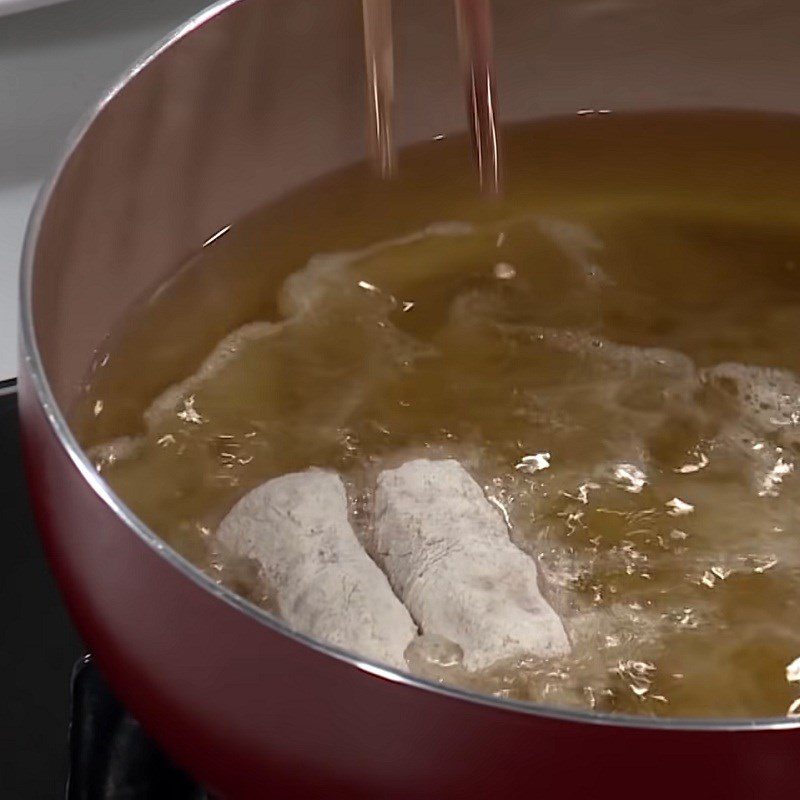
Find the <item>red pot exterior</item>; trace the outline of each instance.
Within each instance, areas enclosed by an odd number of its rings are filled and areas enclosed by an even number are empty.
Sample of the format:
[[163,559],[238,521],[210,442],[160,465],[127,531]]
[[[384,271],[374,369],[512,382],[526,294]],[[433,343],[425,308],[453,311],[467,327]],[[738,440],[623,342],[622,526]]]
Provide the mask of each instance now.
[[[241,610],[180,568],[118,516],[81,473],[44,410],[43,397],[68,409],[90,362],[93,349],[137,297],[164,278],[200,241],[263,200],[361,155],[363,76],[359,1],[241,0],[215,17],[208,16],[132,76],[76,139],[33,222],[22,278],[28,283],[19,389],[24,448],[33,504],[50,563],[82,635],[118,696],[175,759],[224,798],[297,797],[412,798],[699,796],[785,800],[800,795],[800,728],[709,730],[609,725],[505,709],[378,676],[299,642]],[[501,110],[511,119],[581,108],[585,98],[577,73],[602,85],[609,107],[696,104],[708,64],[735,75],[746,66],[748,81],[717,81],[720,103],[795,109],[797,71],[788,60],[797,47],[771,49],[769,58],[710,34],[729,0],[699,4],[665,1],[663,12],[653,4],[605,18],[600,37],[581,0],[538,3],[503,1],[496,4]],[[463,127],[461,92],[436,65],[453,60],[452,4],[395,4],[397,40],[418,48],[403,59],[401,141]],[[735,35],[770,43],[790,27],[780,21],[796,14],[793,0],[774,0],[785,15],[767,15],[758,3]],[[664,67],[664,86],[638,81],[641,54]],[[672,53],[663,42],[681,42],[679,67],[667,70]],[[616,47],[612,60],[603,58],[608,41]],[[538,91],[529,90],[529,75],[537,75]]]
[[354,798],[610,797],[635,791],[654,796],[711,796],[784,800],[800,792],[800,730],[693,731],[612,726],[564,720],[496,708],[386,680],[303,645],[241,612],[179,571],[119,519],[85,481],[54,434],[26,375],[21,375],[19,388],[24,447],[32,499],[50,562],[76,624],[118,695],[177,761],[225,798],[328,797],[337,791]]

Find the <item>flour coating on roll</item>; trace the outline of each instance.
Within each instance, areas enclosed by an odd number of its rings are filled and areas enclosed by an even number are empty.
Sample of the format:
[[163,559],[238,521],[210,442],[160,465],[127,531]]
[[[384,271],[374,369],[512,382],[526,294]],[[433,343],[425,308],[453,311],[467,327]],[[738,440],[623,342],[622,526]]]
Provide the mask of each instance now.
[[481,488],[458,461],[417,459],[380,473],[376,485],[372,550],[423,633],[443,636],[462,647],[465,668],[478,671],[504,659],[527,656],[550,657],[563,655],[571,649],[562,622],[538,589],[536,563],[511,542],[506,524],[498,511],[486,498]]
[[246,495],[232,509],[219,526],[217,537],[224,547],[238,556],[253,559],[258,563],[268,584],[276,594],[280,617],[293,629],[330,644],[393,667],[406,669],[405,649],[418,632],[407,610],[394,594],[386,577],[363,549],[348,520],[346,491],[341,478],[334,473],[315,469],[271,479]]

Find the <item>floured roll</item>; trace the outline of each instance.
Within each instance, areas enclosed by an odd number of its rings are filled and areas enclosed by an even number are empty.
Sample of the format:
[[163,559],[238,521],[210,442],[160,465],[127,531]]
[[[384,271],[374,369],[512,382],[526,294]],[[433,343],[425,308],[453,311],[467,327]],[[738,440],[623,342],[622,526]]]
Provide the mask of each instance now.
[[236,504],[220,524],[217,534],[219,541],[234,554],[257,561],[268,584],[276,594],[280,616],[291,628],[327,643],[397,668],[406,669],[405,650],[418,631],[406,609],[393,593],[386,577],[365,552],[354,533],[347,516],[347,501],[344,485],[337,474],[316,469],[272,479],[250,492]]
[[536,563],[511,542],[506,526],[497,509],[486,499],[480,487],[457,461],[421,459],[407,462],[397,469],[385,470],[379,476],[376,490],[373,547],[393,586],[424,633],[444,636],[463,648],[465,668],[476,671],[504,659],[522,656],[554,657],[569,652],[569,642],[560,619],[538,590]]

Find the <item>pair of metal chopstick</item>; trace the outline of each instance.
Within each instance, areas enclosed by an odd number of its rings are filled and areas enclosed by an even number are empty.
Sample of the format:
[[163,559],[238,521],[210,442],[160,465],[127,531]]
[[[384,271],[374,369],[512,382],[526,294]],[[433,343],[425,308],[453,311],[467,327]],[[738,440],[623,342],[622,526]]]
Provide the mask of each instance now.
[[[489,194],[497,194],[500,188],[499,152],[496,119],[496,104],[492,65],[493,53],[491,15],[491,0],[455,0],[459,46],[466,83],[467,105],[474,151],[482,190]],[[382,176],[387,178],[394,174],[396,167],[396,157],[393,133],[394,67],[391,0],[362,0],[368,96],[369,139],[372,157]]]

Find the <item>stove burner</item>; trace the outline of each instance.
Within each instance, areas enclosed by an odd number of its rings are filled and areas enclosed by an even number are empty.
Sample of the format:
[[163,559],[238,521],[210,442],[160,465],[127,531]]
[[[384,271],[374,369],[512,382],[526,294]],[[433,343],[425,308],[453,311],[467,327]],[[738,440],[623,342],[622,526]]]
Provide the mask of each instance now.
[[66,800],[150,800],[154,798],[168,798],[172,800],[210,800],[209,795],[199,787],[184,773],[172,764],[113,695],[89,656],[76,663],[73,673],[71,690],[70,753],[70,770]]
[[[10,613],[0,614],[0,630],[4,647],[0,659],[0,675],[8,695],[3,710],[7,730],[15,732],[13,766],[0,762],[0,798],[49,796],[63,784],[63,737],[67,714],[61,714],[70,663],[83,648],[66,617],[49,574],[43,562],[27,500],[21,459],[15,380],[0,381],[0,502],[7,531],[14,534],[6,537],[6,556],[16,567],[2,586],[0,608]],[[189,777],[172,765],[112,694],[88,656],[74,666],[71,687],[68,800],[212,800]],[[26,597],[27,616],[15,612],[20,597]]]

